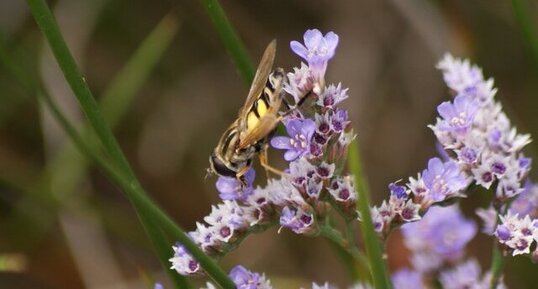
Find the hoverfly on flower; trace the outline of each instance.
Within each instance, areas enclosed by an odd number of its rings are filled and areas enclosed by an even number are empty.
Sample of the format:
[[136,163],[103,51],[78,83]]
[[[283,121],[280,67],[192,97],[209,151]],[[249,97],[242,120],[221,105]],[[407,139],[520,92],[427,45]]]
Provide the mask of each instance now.
[[283,85],[287,78],[282,68],[272,69],[276,51],[276,40],[273,40],[267,47],[258,66],[254,79],[244,105],[240,110],[237,118],[222,135],[216,147],[209,158],[210,167],[207,173],[214,173],[221,176],[234,177],[242,183],[247,184],[244,176],[252,164],[252,160],[255,156],[259,155],[261,165],[267,170],[277,173],[281,172],[267,165],[266,149],[268,145],[268,141],[282,117],[278,115],[283,99]]

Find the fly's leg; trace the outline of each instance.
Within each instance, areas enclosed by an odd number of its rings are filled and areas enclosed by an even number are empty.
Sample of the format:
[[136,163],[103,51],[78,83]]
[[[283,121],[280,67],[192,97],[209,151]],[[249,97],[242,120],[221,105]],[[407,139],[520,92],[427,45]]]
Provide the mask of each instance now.
[[267,157],[267,147],[266,147],[260,152],[259,157],[260,163],[264,168],[266,171],[266,173],[269,180],[269,171],[277,175],[282,176],[286,174],[284,172],[273,167],[268,164]]
[[244,188],[248,185],[247,184],[245,176],[244,176],[246,173],[250,168],[250,166],[246,166],[242,168],[236,173],[236,179],[241,182],[241,187]]

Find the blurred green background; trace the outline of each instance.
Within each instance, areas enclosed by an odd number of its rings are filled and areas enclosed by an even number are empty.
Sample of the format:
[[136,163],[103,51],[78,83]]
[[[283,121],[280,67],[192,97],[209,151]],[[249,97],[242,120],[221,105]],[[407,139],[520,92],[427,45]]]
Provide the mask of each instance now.
[[[360,140],[374,203],[380,203],[388,194],[387,183],[416,175],[435,152],[433,135],[426,125],[434,121],[437,105],[449,97],[435,64],[445,52],[469,58],[483,68],[486,76],[495,78],[499,98],[519,131],[538,136],[538,58],[529,44],[511,2],[490,0],[466,1],[385,0],[379,1],[326,1],[226,0],[221,3],[255,63],[270,39],[278,39],[277,65],[289,70],[300,62],[289,50],[289,40],[300,40],[305,29],[315,28],[340,34],[340,45],[328,71],[328,82],[341,82],[350,89],[350,98],[343,104],[349,111]],[[65,38],[94,94],[102,99],[122,95],[126,111],[115,129],[116,136],[147,191],[185,230],[192,230],[218,200],[213,178],[204,179],[208,156],[223,131],[234,118],[248,91],[199,1],[60,0],[50,2]],[[167,280],[130,204],[100,172],[92,167],[79,177],[77,173],[84,157],[71,153],[65,154],[65,137],[50,116],[25,87],[16,81],[10,69],[0,65],[0,269],[0,288],[149,288],[152,279]],[[220,262],[226,269],[238,264],[266,273],[277,287],[290,288],[328,281],[344,287],[351,281],[327,242],[317,239],[309,239],[284,231],[280,235],[274,229],[247,239],[240,248]],[[23,0],[1,0],[0,5],[0,37],[3,56],[27,79],[40,82],[74,120],[82,120],[81,113]],[[510,288],[535,288],[538,281],[537,267],[525,258],[508,258],[506,280]],[[389,265],[393,271],[409,264],[399,235],[395,233],[388,243]],[[489,264],[491,241],[480,235],[471,244],[468,255],[480,258],[484,270]],[[537,24],[538,3],[533,1],[513,1],[522,4],[533,25]],[[462,204],[470,217],[476,206],[485,206],[484,196],[472,196]],[[283,167],[279,153],[270,152],[274,165]],[[533,144],[526,153],[535,157]],[[127,64],[131,73],[123,71]],[[257,182],[265,184],[261,175]]]

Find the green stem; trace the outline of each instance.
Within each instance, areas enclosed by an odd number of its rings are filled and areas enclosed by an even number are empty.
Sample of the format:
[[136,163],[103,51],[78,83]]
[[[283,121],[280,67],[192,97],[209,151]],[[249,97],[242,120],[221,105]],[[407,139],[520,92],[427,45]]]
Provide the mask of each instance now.
[[150,73],[162,57],[167,48],[169,47],[180,26],[178,20],[171,14],[165,16],[139,46],[131,57],[107,88],[100,99],[100,106],[104,117],[111,126],[115,127],[119,121],[125,114],[137,93],[149,77]]
[[504,259],[500,250],[497,244],[497,240],[495,237],[494,239],[493,249],[492,252],[491,271],[492,275],[490,287],[492,289],[496,289],[500,279],[502,272],[504,268]]
[[204,8],[211,19],[218,34],[223,42],[235,65],[238,69],[244,81],[248,85],[250,85],[254,76],[254,68],[246,50],[243,44],[240,40],[222,8],[217,0],[201,0]]
[[[504,259],[501,252],[499,247],[497,238],[493,238],[492,256],[490,268],[490,271],[492,275],[491,279],[490,288],[492,289],[496,289],[503,272],[504,268]],[[493,193],[493,204],[495,210],[498,214],[497,215],[496,224],[498,224],[500,220],[498,216],[506,214],[511,205],[511,201],[503,205],[495,202],[495,193]]]
[[91,125],[94,129],[105,148],[114,160],[121,160],[117,163],[123,171],[131,171],[127,161],[115,139],[112,133],[101,114],[99,107],[88,86],[85,79],[81,74],[61,34],[58,26],[45,0],[27,0],[31,12],[36,22],[48,41],[52,51],[69,85],[73,91]]
[[361,275],[358,268],[357,264],[354,258],[345,250],[340,246],[334,242],[328,239],[329,243],[334,251],[339,257],[347,270],[350,276],[354,282],[358,282],[362,280],[364,280]]
[[169,269],[170,264],[168,260],[170,257],[170,244],[167,240],[165,233],[155,224],[149,219],[147,217],[145,223],[148,224],[146,231],[151,237],[151,241],[161,262],[161,265],[165,268],[165,272],[172,281],[176,289],[189,289],[193,288],[187,278],[181,275],[174,271]]
[[165,231],[170,233],[172,237],[179,241],[200,264],[214,281],[223,288],[228,289],[235,289],[235,285],[215,262],[202,251],[190,238],[184,231],[180,228],[161,210],[149,199],[141,187],[133,185],[132,181],[100,154],[91,149],[78,134],[76,130],[59,110],[56,104],[45,94],[39,95],[50,110],[54,117],[62,127],[76,146],[84,156],[94,161],[117,186],[128,196],[139,215],[142,221],[151,220],[158,224]]
[[[25,76],[26,74],[21,70],[14,66],[3,46],[0,49],[0,61],[14,77],[16,81],[31,94],[37,94],[51,110],[59,122],[69,123],[57,108],[51,100],[50,96],[44,92],[39,83]],[[170,244],[166,242],[166,240],[162,234],[152,234],[150,230],[153,230],[149,220],[142,215],[140,215],[141,221],[145,230],[148,232],[148,235],[159,257],[159,260],[165,270],[169,275],[176,287],[177,288],[191,288],[191,286],[186,278],[169,270],[169,266]],[[61,199],[51,198],[48,204],[53,206],[55,208],[61,205]],[[70,148],[72,147],[67,145],[67,148],[61,151],[63,152],[62,156],[69,156],[73,159]],[[81,139],[81,143],[93,144],[90,140],[87,134],[85,138]],[[42,194],[43,190],[41,190],[39,194],[33,193],[33,195],[47,196],[50,194]],[[76,129],[72,128],[71,134],[76,133]],[[61,165],[66,163],[60,161]],[[82,162],[80,166],[85,166]],[[44,175],[43,177],[44,181],[46,178]],[[54,160],[58,161],[58,157]]]
[[[90,123],[113,160],[115,165],[111,165],[100,157],[93,158],[123,190],[131,201],[140,216],[144,214],[161,226],[163,230],[171,233],[195,258],[215,282],[224,288],[235,288],[234,284],[220,267],[209,257],[164,213],[149,199],[137,180],[110,129],[107,125],[91,92],[84,79],[81,75],[71,54],[60,32],[57,24],[45,0],[27,0],[28,5],[35,20],[48,41],[60,67],[67,81],[71,87]],[[78,147],[87,149],[87,153],[92,153],[79,138]],[[67,128],[70,124],[64,119],[63,128],[69,133]],[[144,217],[140,217],[144,227],[148,226]],[[73,140],[77,132],[73,130],[70,135]],[[56,116],[62,115],[57,111]],[[53,102],[49,99],[49,106]]]
[[358,263],[364,266],[368,266],[368,261],[362,253],[353,244],[349,243],[347,239],[343,237],[340,232],[329,225],[324,224],[320,226],[320,235],[324,237],[332,242],[337,245],[344,250]]
[[358,141],[353,141],[349,147],[349,158],[348,158],[351,171],[355,178],[355,183],[356,189],[359,195],[357,204],[362,220],[361,225],[361,229],[366,249],[367,256],[370,266],[374,287],[378,289],[388,289],[392,287],[384,259],[382,249],[378,238],[373,226],[370,210],[369,199],[369,189],[363,174],[362,165],[359,148]]
[[535,72],[538,73],[538,40],[534,26],[529,13],[531,10],[524,2],[523,0],[512,0],[512,4],[514,12],[515,18],[523,35],[524,39],[527,43],[534,63]]

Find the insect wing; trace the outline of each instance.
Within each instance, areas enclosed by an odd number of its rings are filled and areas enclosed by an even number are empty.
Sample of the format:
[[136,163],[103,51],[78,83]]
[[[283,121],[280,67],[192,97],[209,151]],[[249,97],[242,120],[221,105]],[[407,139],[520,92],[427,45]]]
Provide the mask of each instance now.
[[[277,74],[278,76],[272,79],[272,84],[274,84],[274,89],[273,91],[267,86],[263,92],[265,94],[261,97],[257,98],[257,102],[254,110],[248,112],[246,121],[247,125],[247,129],[242,131],[241,132],[239,148],[245,148],[256,143],[267,136],[275,127],[281,118],[278,114],[281,105],[282,99],[281,95],[284,75],[281,70],[277,70]],[[269,105],[265,105],[267,100]],[[265,111],[260,110],[263,107]]]
[[272,40],[267,47],[258,66],[257,70],[244,105],[239,112],[239,118],[245,119],[255,102],[261,94],[266,86],[267,80],[271,71],[275,56],[276,52],[276,40]]
[[250,130],[242,137],[239,146],[240,150],[241,149],[245,148],[257,142],[267,136],[276,126],[280,120],[280,117],[275,113],[268,113],[262,117],[254,128]]

